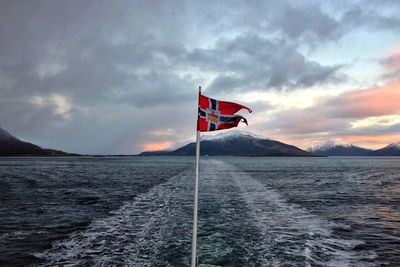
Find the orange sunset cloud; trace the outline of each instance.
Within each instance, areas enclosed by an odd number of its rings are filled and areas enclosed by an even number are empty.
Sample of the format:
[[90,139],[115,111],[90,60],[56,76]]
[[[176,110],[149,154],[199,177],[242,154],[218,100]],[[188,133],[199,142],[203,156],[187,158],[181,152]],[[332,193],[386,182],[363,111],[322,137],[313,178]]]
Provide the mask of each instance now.
[[[379,148],[392,142],[399,141],[400,136],[393,127],[398,124],[398,115],[400,115],[400,83],[396,82],[392,82],[385,85],[368,89],[356,90],[344,93],[333,97],[319,98],[315,99],[314,105],[306,108],[294,108],[285,110],[277,114],[274,119],[270,120],[270,128],[275,130],[268,135],[275,136],[284,141],[288,141],[296,144],[302,147],[306,147],[323,141],[329,139],[337,139],[347,143],[360,144],[373,148]],[[375,131],[379,128],[379,133]]]
[[337,113],[345,117],[352,117],[356,118],[374,116],[378,116],[396,114],[400,112],[400,83],[392,82],[380,87],[363,90],[358,90],[345,93],[334,99],[330,99],[327,104],[331,107],[337,109]]
[[169,147],[173,144],[173,142],[167,141],[163,142],[159,142],[149,143],[143,145],[143,149],[147,151],[152,151],[163,150]]

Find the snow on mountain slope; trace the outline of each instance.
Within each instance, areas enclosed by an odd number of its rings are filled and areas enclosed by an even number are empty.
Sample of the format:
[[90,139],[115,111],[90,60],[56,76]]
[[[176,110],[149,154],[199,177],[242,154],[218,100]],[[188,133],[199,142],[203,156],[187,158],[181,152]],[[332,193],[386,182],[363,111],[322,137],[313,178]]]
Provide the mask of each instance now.
[[336,147],[346,147],[348,148],[352,146],[351,144],[347,144],[338,142],[333,140],[329,140],[317,145],[313,146],[307,149],[307,150],[311,152],[316,151],[327,151]]
[[207,140],[205,141],[212,140],[224,140],[241,137],[248,138],[265,139],[270,140],[270,139],[260,135],[255,134],[250,132],[244,131],[234,130],[230,130],[232,131],[228,131],[220,133],[213,135],[202,134],[201,137],[201,139],[202,141]]
[[387,146],[390,147],[395,148],[400,150],[400,141],[394,143],[392,143]]

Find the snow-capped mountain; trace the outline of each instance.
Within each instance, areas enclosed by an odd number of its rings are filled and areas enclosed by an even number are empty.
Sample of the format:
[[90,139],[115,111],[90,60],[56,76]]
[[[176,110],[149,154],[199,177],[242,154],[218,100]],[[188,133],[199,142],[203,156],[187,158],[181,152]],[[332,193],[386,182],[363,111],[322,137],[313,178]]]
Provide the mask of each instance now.
[[[309,148],[305,151],[295,146],[282,143],[281,142],[248,132],[236,130],[233,130],[211,135],[207,133],[201,135],[201,155],[218,156],[314,156],[400,156],[400,142],[393,143],[379,150],[373,150],[360,147],[350,144],[329,140],[315,146]],[[184,156],[194,156],[196,147],[195,141],[169,151],[145,151],[138,155],[145,156],[157,155]]]
[[373,151],[372,155],[377,156],[400,156],[400,141],[398,142],[397,142],[390,144],[387,146],[383,148]]
[[332,140],[328,140],[322,143],[311,147],[306,150],[311,151],[326,151],[335,147],[340,146],[345,147],[349,147],[352,145],[348,144],[342,143]]
[[366,156],[371,154],[373,150],[363,148],[349,144],[341,143],[331,140],[330,140],[323,143],[309,148],[308,151],[316,155],[325,156]]
[[[201,137],[201,147],[200,151],[201,155],[218,156],[312,156],[312,154],[294,146],[286,144],[257,135],[251,133],[240,131],[228,131],[213,136],[209,136],[205,134]],[[195,155],[196,143],[194,142],[172,151],[156,152],[144,152],[140,154],[141,156],[154,155],[189,156]]]
[[220,140],[220,141],[229,139],[234,138],[247,138],[264,139],[268,139],[266,137],[249,132],[245,131],[235,130],[230,130],[232,131],[228,131],[220,133],[214,135],[204,134],[201,136],[201,140]]
[[393,143],[389,145],[388,146],[392,148],[399,149],[400,151],[400,141]]

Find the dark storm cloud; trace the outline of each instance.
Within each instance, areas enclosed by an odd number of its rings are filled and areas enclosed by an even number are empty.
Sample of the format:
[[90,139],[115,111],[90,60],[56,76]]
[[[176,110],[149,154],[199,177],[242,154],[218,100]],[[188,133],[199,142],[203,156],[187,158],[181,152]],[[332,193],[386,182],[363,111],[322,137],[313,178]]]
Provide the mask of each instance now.
[[275,12],[271,12],[271,19],[266,29],[278,29],[285,35],[291,39],[300,39],[304,41],[322,41],[335,40],[343,34],[342,30],[340,26],[340,22],[331,15],[321,9],[320,5],[313,3],[304,3],[301,5],[294,6],[288,3],[282,2],[282,7]]
[[[141,143],[146,142],[146,132],[156,129],[182,127],[191,131],[192,109],[198,84],[205,79],[209,82],[206,90],[215,93],[278,89],[293,89],[340,82],[346,79],[341,65],[325,65],[307,58],[303,50],[340,38],[347,29],[342,24],[358,25],[365,14],[346,9],[343,17],[335,16],[317,2],[301,3],[282,1],[256,1],[248,3],[241,1],[221,1],[212,4],[199,1],[62,1],[40,0],[36,1],[1,1],[0,9],[0,125],[21,137],[46,145],[81,152],[112,153],[139,152]],[[382,21],[379,25],[395,28],[395,23]]]
[[282,40],[276,41],[272,41],[258,35],[249,34],[242,35],[230,40],[221,40],[215,49],[197,50],[190,54],[189,57],[193,62],[205,68],[218,70],[221,74],[215,78],[209,87],[209,91],[217,92],[232,91],[236,90],[245,91],[256,91],[274,89],[295,89],[313,86],[331,82],[340,82],[344,81],[346,77],[339,73],[341,66],[323,66],[317,62],[308,60],[300,53],[296,47]]

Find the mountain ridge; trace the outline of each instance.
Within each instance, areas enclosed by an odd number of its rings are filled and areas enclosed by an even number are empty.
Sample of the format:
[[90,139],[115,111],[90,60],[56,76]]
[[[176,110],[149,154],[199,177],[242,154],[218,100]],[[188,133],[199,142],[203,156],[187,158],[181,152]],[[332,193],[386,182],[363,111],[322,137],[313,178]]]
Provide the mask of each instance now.
[[361,147],[351,144],[339,143],[335,141],[329,140],[317,145],[309,148],[306,150],[317,155],[324,156],[400,156],[400,142],[395,142],[388,145],[382,148],[374,150]]
[[[320,144],[311,147],[306,150],[303,150],[293,145],[286,144],[275,140],[248,132],[235,130],[236,131],[224,132],[214,135],[205,135],[201,137],[201,155],[216,156],[252,156],[256,157],[269,156],[352,156],[400,156],[400,142],[395,142],[380,149],[374,150],[361,147],[352,144],[348,144],[331,140],[328,140]],[[195,155],[196,142],[192,142],[177,148],[170,150],[146,151],[142,152],[137,156],[191,156]],[[272,151],[248,150],[237,151],[227,150],[227,147],[241,146],[252,145],[248,142],[243,142],[243,138],[252,139],[255,146],[264,147],[256,142],[263,142],[266,147],[273,148],[273,145],[282,146],[279,151]],[[289,153],[289,147],[299,152],[299,150],[304,152],[297,153]],[[238,138],[241,139],[241,143],[236,142]],[[221,142],[225,144],[221,147]],[[303,153],[308,151],[308,155]]]
[[400,140],[399,142],[395,142],[388,145],[380,149],[374,150],[372,153],[373,156],[400,156]]
[[331,140],[329,140],[317,145],[309,148],[306,150],[316,155],[323,156],[367,156],[373,152],[373,150],[364,148],[350,144],[341,143]]
[[[208,136],[200,140],[201,144],[200,155],[205,156],[251,156],[255,157],[272,156],[290,156],[303,157],[314,156],[314,155],[295,146],[287,144],[250,133],[239,131],[233,131],[214,135],[216,136]],[[190,143],[172,151],[145,151],[139,154],[139,156],[195,156],[196,145],[195,141]]]
[[[203,135],[201,138],[201,155],[218,156],[252,156],[256,157],[269,156],[369,156],[400,156],[400,141],[392,143],[382,148],[374,150],[360,147],[352,144],[347,144],[329,140],[317,145],[304,150],[293,145],[288,144],[249,132],[235,130],[220,133],[213,135]],[[20,140],[4,129],[0,127],[0,156],[79,156],[79,154],[69,153],[59,150],[41,148],[40,146]],[[142,152],[136,156],[194,156],[196,145],[194,141],[180,147],[169,150],[149,151]]]
[[7,131],[0,127],[0,156],[76,156],[80,154],[68,153],[60,150],[50,149],[41,148],[40,146],[27,142],[21,140],[11,134]]

